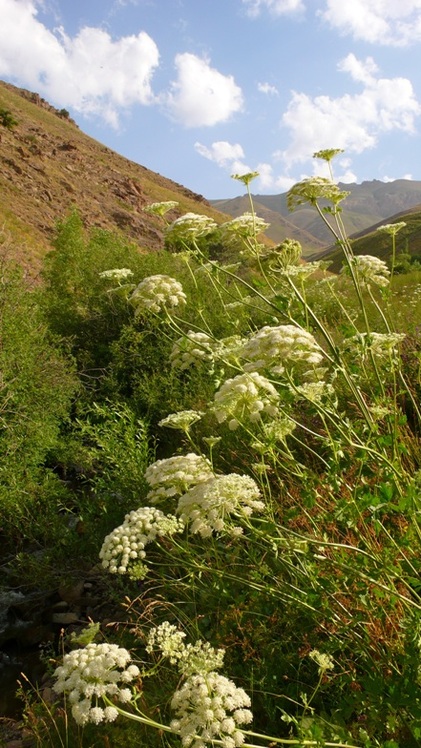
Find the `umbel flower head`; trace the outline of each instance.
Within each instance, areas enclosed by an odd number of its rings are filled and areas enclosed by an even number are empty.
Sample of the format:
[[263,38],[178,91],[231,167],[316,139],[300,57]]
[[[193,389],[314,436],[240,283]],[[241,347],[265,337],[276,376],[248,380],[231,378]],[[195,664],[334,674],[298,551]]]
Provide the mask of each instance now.
[[195,674],[189,676],[175,693],[171,702],[171,707],[176,716],[170,723],[171,728],[180,735],[182,745],[188,748],[205,748],[214,740],[221,740],[224,748],[235,748],[241,746],[246,739],[240,727],[252,723],[252,713],[248,708],[251,704],[250,699],[244,690],[236,686],[234,682],[216,672],[212,671],[205,675]]
[[382,333],[371,332],[367,333],[360,333],[345,340],[342,347],[354,357],[358,357],[363,361],[372,355],[378,360],[391,361],[396,355],[396,350],[399,345],[405,338],[405,334],[401,333]]
[[305,330],[293,325],[282,325],[278,326],[265,326],[252,335],[244,344],[238,354],[250,362],[244,365],[244,369],[258,371],[264,369],[277,374],[281,374],[288,368],[299,366],[301,372],[305,368],[319,366],[323,359],[323,352],[312,334]]
[[203,537],[210,537],[213,532],[228,533],[232,530],[234,535],[241,535],[241,528],[230,526],[231,517],[242,517],[251,515],[255,511],[262,511],[264,507],[258,486],[250,476],[231,474],[229,475],[217,476],[197,485],[181,496],[178,503],[177,512],[185,524],[190,523],[190,532],[199,534]]
[[[351,260],[360,282],[368,286],[371,284],[377,285],[381,287],[386,287],[389,283],[390,272],[385,262],[378,257],[367,255],[356,255]],[[341,272],[349,272],[346,266]]]
[[151,654],[156,651],[160,652],[161,657],[169,659],[170,663],[177,665],[180,673],[185,676],[196,674],[204,675],[211,671],[222,668],[225,651],[221,649],[214,649],[210,644],[199,639],[193,644],[183,644],[186,634],[167,621],[150,630],[148,637],[146,651]]
[[332,203],[336,206],[351,193],[340,190],[337,185],[329,179],[315,176],[305,179],[294,185],[287,193],[287,206],[290,211],[303,204],[308,203],[314,205],[320,200],[324,200]]
[[179,455],[164,459],[159,460],[150,465],[145,472],[145,479],[151,487],[147,497],[152,503],[156,503],[166,498],[170,498],[182,495],[193,486],[205,481],[214,476],[211,464],[205,457],[192,453],[185,455]]
[[176,244],[180,242],[188,244],[193,243],[200,238],[206,236],[216,230],[217,224],[208,216],[190,212],[178,218],[169,225],[165,231],[165,237],[168,244]]
[[389,234],[390,236],[394,236],[402,229],[407,226],[406,222],[397,222],[390,224],[386,224],[379,226],[376,230],[380,232]]
[[137,666],[129,663],[131,658],[129,652],[115,644],[101,643],[103,644],[90,643],[84,648],[74,650],[64,655],[63,664],[56,669],[53,677],[57,679],[52,689],[58,693],[66,693],[71,707],[72,715],[77,723],[82,726],[89,722],[97,723],[114,721],[118,715],[117,709],[112,706],[101,706],[103,696],[124,703],[130,702],[132,695],[131,690],[125,686],[139,676],[139,670]]
[[159,426],[183,431],[187,433],[192,425],[201,419],[204,414],[205,413],[192,410],[184,410],[173,413],[162,419],[158,423]]
[[266,378],[255,371],[238,375],[231,379],[226,380],[214,396],[214,404],[213,409],[219,423],[229,420],[228,426],[232,430],[237,429],[242,422],[249,421],[253,423],[260,421],[264,414],[274,417],[278,412],[277,404],[279,400],[279,395],[275,388]]
[[161,217],[171,210],[173,210],[179,203],[176,201],[163,201],[161,202],[156,202],[148,205],[143,208],[144,212],[161,216]]
[[193,365],[197,365],[204,361],[211,361],[213,358],[213,353],[217,344],[210,336],[205,333],[192,331],[190,330],[187,334],[174,342],[170,357],[171,366],[180,370],[184,370]]
[[260,233],[264,232],[270,225],[261,218],[251,213],[247,212],[246,213],[220,225],[219,230],[222,241],[229,245],[233,244],[237,245],[240,239],[254,238]]
[[133,271],[127,268],[114,268],[116,269],[111,269],[100,272],[99,276],[104,279],[114,280],[118,282],[125,280],[133,275]]
[[130,298],[131,302],[135,305],[136,314],[149,311],[158,313],[165,309],[171,309],[186,303],[186,296],[183,291],[181,283],[169,276],[165,275],[153,275],[142,280],[133,292]]
[[183,522],[174,516],[165,514],[156,508],[142,507],[129,513],[125,517],[123,524],[116,528],[105,538],[99,555],[102,562],[102,566],[112,573],[126,574],[131,566],[131,575],[136,578],[143,578],[148,571],[147,567],[143,562],[146,557],[145,546],[160,537],[173,535],[178,532],[182,532],[184,528]]

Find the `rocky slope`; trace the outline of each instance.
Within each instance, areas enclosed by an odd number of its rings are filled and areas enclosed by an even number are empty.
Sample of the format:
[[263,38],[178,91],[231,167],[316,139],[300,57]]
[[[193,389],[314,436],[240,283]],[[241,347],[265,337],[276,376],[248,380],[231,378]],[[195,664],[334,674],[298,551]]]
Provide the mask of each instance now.
[[186,188],[123,157],[83,133],[69,117],[65,110],[57,111],[37,94],[0,82],[0,113],[9,112],[17,124],[9,128],[0,122],[0,225],[13,242],[13,255],[34,273],[38,268],[42,257],[50,248],[57,220],[64,218],[76,206],[86,226],[122,232],[136,242],[141,249],[151,251],[163,245],[160,219],[143,212],[144,206],[154,201],[177,200],[179,204],[172,217],[190,211],[210,215],[219,221],[225,219],[203,197],[192,192]]

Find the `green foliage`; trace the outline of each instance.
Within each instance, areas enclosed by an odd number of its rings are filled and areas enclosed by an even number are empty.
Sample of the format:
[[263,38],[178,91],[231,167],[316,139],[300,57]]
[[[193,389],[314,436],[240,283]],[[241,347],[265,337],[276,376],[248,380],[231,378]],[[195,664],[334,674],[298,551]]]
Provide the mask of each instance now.
[[14,117],[11,111],[0,106],[0,124],[6,128],[12,130],[18,125],[18,121]]
[[61,426],[68,416],[71,400],[77,388],[77,383],[70,363],[59,351],[43,320],[33,294],[28,292],[19,270],[3,261],[0,272],[0,320],[2,344],[0,354],[1,385],[0,438],[1,507],[3,522],[18,526],[33,503],[37,504],[36,485],[44,481],[43,466],[50,452],[58,442]]
[[[109,584],[118,594],[136,594],[126,601],[129,631],[119,631],[119,641],[132,648],[134,660],[144,668],[128,708],[133,720],[164,732],[179,732],[171,723],[171,696],[180,683],[165,648],[154,659],[145,644],[150,627],[168,620],[192,639],[199,637],[226,651],[224,668],[252,698],[253,732],[244,731],[245,745],[281,744],[359,748],[404,748],[417,745],[421,732],[421,713],[418,694],[421,622],[420,545],[421,432],[419,330],[421,315],[418,274],[392,276],[385,264],[369,258],[358,264],[344,232],[338,201],[344,196],[327,180],[303,181],[291,194],[298,202],[309,201],[339,239],[347,273],[332,277],[319,265],[301,267],[297,252],[285,257],[257,241],[249,215],[240,225],[244,247],[240,270],[209,263],[206,241],[192,239],[187,217],[178,254],[165,252],[144,256],[103,231],[87,237],[76,214],[63,223],[45,271],[46,286],[40,297],[52,330],[64,338],[75,356],[83,389],[59,442],[53,443],[49,453],[60,474],[78,484],[57,506],[45,493],[46,516],[51,517],[50,539],[60,540],[64,555],[98,552],[102,537],[118,524],[119,530],[105,545],[126,558]],[[153,311],[130,297],[133,286],[158,273],[180,282],[188,302],[185,307],[161,291]],[[175,457],[173,482],[147,500],[146,467],[152,458],[148,434],[160,457]],[[156,511],[181,516],[186,525],[171,533],[152,531]],[[195,469],[185,455],[211,456],[216,475],[195,483]],[[160,419],[176,411],[195,411],[192,426],[159,426]],[[179,364],[170,361],[174,343],[193,333],[194,345]],[[133,285],[98,274],[114,268],[129,268]],[[142,578],[125,586],[125,567],[142,563]],[[243,508],[250,482],[262,500]],[[104,734],[88,725],[90,746]],[[118,746],[120,717],[117,726],[105,725]],[[158,462],[147,476],[151,481],[164,467]],[[144,505],[159,498],[159,510]],[[234,748],[229,736],[221,744]],[[76,518],[80,534],[72,532]],[[155,731],[149,744],[161,738]]]

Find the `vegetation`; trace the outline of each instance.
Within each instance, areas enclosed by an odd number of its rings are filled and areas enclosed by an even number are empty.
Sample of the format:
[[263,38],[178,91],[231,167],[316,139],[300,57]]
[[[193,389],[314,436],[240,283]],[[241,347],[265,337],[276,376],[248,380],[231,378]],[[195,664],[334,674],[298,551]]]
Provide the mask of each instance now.
[[4,127],[10,130],[17,126],[18,122],[14,117],[11,111],[0,106],[0,124]]
[[[48,573],[58,583],[101,561],[101,580],[109,600],[121,599],[126,621],[111,630],[97,621],[67,634],[50,660],[55,699],[26,695],[28,724],[38,746],[158,745],[226,748],[283,745],[355,748],[412,748],[421,742],[420,669],[421,614],[420,565],[420,365],[421,273],[397,274],[396,228],[384,227],[393,263],[365,253],[355,256],[343,228],[340,208],[345,195],[331,179],[311,178],[289,191],[289,206],[308,205],[330,228],[341,248],[344,270],[333,276],[321,262],[301,264],[299,243],[291,240],[272,248],[260,240],[264,222],[251,211],[219,226],[207,217],[190,213],[169,223],[170,202],[149,206],[162,223],[168,249],[153,255],[139,255],[133,246],[100,230],[87,235],[76,212],[59,226],[54,250],[45,262],[43,287],[34,295],[5,290],[5,309],[13,298],[26,325],[6,326],[22,348],[21,388],[14,387],[16,372],[5,370],[5,393],[13,393],[15,408],[4,407],[5,426],[14,437],[17,457],[9,473],[53,475],[57,490],[39,490],[51,521],[48,532],[40,532],[31,509],[38,496],[16,492],[10,500],[18,513],[32,519],[18,528],[8,519],[4,529],[21,545],[19,573],[37,582]],[[47,430],[40,431],[31,380],[38,386],[39,357],[32,354],[34,335],[47,347],[47,361],[61,369],[58,389],[48,367],[44,379]],[[15,418],[18,406],[29,414],[35,436],[25,469],[20,470],[20,419]],[[44,549],[40,559],[34,558],[24,544],[35,539]],[[253,174],[238,177],[250,193]],[[335,150],[316,154],[330,164]]]

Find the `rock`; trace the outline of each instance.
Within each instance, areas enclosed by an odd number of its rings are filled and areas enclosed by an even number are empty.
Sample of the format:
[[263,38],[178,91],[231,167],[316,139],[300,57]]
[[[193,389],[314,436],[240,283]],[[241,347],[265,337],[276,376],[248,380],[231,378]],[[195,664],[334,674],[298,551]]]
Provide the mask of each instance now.
[[65,613],[54,613],[52,616],[52,623],[63,625],[69,625],[80,621],[79,615],[74,612],[70,611]]

